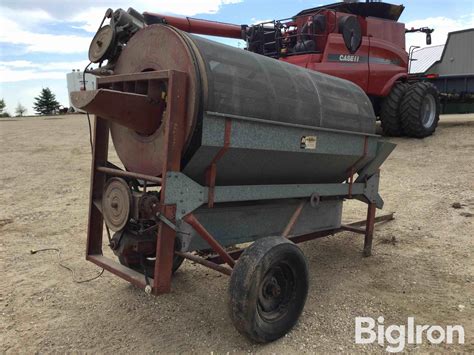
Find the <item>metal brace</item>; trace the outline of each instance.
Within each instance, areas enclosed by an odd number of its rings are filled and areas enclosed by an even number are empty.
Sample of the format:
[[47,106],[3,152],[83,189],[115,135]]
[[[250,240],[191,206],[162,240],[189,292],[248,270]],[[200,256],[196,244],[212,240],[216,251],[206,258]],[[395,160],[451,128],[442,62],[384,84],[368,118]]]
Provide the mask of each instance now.
[[176,225],[163,215],[159,212],[157,212],[155,216],[161,221],[167,225],[169,227],[175,231],[177,231],[177,229]]

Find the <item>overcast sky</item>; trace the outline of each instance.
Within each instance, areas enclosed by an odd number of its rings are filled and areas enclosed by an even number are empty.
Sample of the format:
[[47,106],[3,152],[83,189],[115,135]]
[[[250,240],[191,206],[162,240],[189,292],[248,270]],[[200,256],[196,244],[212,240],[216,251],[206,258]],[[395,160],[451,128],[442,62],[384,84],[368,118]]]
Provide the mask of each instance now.
[[[17,104],[21,103],[28,108],[28,113],[33,114],[32,104],[34,99],[43,87],[49,87],[56,95],[61,104],[68,106],[66,75],[72,69],[82,69],[88,63],[87,52],[89,44],[108,6],[114,9],[132,7],[141,12],[148,11],[177,14],[239,24],[249,24],[271,19],[287,18],[306,8],[323,5],[322,1],[294,0],[289,1],[273,0],[163,0],[148,1],[142,0],[117,1],[103,0],[0,0],[0,22],[2,26],[0,33],[0,97],[5,99],[8,110],[12,115]],[[474,0],[443,1],[418,0],[405,2],[406,9],[400,20],[408,27],[428,26],[436,29],[432,37],[433,45],[445,43],[447,32],[474,27]],[[425,38],[423,34],[409,34],[406,44],[424,46]],[[223,40],[227,43],[235,45],[235,42]]]

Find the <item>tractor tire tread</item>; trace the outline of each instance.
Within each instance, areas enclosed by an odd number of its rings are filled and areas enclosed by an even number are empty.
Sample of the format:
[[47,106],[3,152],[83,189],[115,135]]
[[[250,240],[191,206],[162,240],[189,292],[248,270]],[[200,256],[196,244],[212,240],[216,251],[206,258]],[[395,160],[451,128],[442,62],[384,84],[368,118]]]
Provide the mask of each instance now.
[[403,98],[406,92],[410,85],[406,83],[396,83],[393,87],[390,93],[384,100],[381,107],[380,117],[382,130],[385,136],[392,136],[396,137],[404,135],[400,120],[400,106]]
[[[425,82],[417,82],[409,87],[401,103],[401,123],[403,131],[410,137],[419,138],[424,138],[431,135],[436,129],[439,119],[439,111],[440,113],[438,93],[436,88],[433,84]],[[427,93],[430,93],[435,96],[436,104],[436,115],[433,123],[430,128],[423,127],[420,117],[420,112],[423,100]]]

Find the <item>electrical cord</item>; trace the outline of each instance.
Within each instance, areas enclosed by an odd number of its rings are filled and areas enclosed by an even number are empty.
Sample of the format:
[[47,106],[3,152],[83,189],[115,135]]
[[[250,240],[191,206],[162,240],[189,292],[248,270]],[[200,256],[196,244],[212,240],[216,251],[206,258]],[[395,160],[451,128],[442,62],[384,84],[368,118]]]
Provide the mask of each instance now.
[[[56,251],[58,254],[58,262],[60,266],[68,270],[72,273],[73,279],[74,282],[79,283],[89,282],[98,278],[103,274],[104,268],[100,271],[98,275],[90,279],[82,280],[75,280],[75,271],[69,267],[63,264],[60,257],[61,251],[57,248],[43,248],[45,249],[31,250],[31,254],[36,254],[37,252],[48,251]],[[88,124],[89,140],[91,152],[91,155],[93,155],[92,125],[89,113],[86,110],[86,113]],[[87,90],[85,76],[88,69],[92,64],[91,60],[85,67],[83,71],[82,76],[83,90],[85,91]],[[98,28],[97,33],[101,29],[106,18],[111,17],[112,11],[111,9],[108,9],[105,14]],[[107,225],[105,225],[109,242],[111,244],[111,236],[110,231]]]
[[[89,132],[89,138],[91,150],[91,154],[93,154],[92,130],[91,122],[89,113],[87,111],[86,113],[88,122]],[[105,13],[96,33],[100,32],[99,31],[102,27],[106,19],[106,18],[110,18],[112,15],[113,10],[109,8]],[[86,73],[87,70],[92,63],[92,61],[86,65],[86,66],[83,71],[83,90],[87,90],[86,85],[85,77]]]
[[50,251],[56,251],[58,256],[58,264],[63,268],[71,272],[73,282],[77,283],[78,284],[89,282],[94,280],[97,279],[102,276],[104,272],[104,268],[95,276],[89,279],[77,280],[75,274],[76,276],[75,270],[68,266],[64,264],[62,260],[61,259],[61,250],[58,248],[44,248],[42,249],[36,249],[30,250],[30,254],[35,254],[39,252]]
[[[89,113],[86,110],[87,122],[88,120],[89,135],[89,139],[91,151],[91,155],[93,154],[93,150],[92,133],[92,129],[90,117]],[[93,62],[89,62],[86,66],[83,71],[83,90],[85,91],[87,90],[86,86],[85,75],[87,70],[92,63]]]

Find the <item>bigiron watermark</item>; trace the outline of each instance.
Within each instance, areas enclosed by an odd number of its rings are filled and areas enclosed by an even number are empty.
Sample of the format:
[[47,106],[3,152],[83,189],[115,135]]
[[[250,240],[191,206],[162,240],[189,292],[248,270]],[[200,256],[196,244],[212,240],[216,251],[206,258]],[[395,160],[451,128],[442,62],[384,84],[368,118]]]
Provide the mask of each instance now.
[[434,344],[439,344],[443,343],[448,344],[464,344],[464,327],[460,325],[448,325],[444,327],[437,325],[416,325],[414,317],[408,317],[406,325],[384,325],[384,318],[381,316],[376,319],[369,317],[355,317],[355,340],[356,344],[369,344],[377,342],[380,346],[385,347],[387,352],[402,352],[407,344],[421,344],[427,342]]

